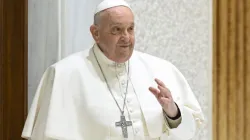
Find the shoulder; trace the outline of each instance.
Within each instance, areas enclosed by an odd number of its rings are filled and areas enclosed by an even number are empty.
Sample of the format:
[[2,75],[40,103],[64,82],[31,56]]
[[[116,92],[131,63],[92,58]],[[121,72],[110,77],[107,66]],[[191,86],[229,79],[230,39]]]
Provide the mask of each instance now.
[[154,56],[148,53],[137,51],[135,51],[135,57],[136,57],[141,61],[147,65],[148,65],[153,68],[157,68],[161,67],[161,69],[166,68],[175,68],[173,69],[177,68],[169,61],[162,58],[160,58],[156,56]]
[[[177,83],[187,84],[187,82],[183,74],[182,73],[174,64],[167,60],[145,53],[137,51],[136,50],[135,55],[139,60],[139,61],[143,62],[146,67],[157,77],[161,77],[163,80],[165,76],[166,77],[165,79],[174,79],[179,82]],[[166,81],[168,80],[164,80]]]
[[74,53],[60,60],[49,67],[48,70],[51,69],[53,69],[57,74],[60,73],[64,74],[71,73],[73,71],[75,71],[81,69],[86,64],[87,58],[89,55],[90,48],[86,50]]
[[164,74],[173,75],[178,77],[182,79],[184,79],[184,77],[181,71],[171,62],[167,60],[160,58],[156,56],[151,55],[147,53],[136,51],[135,52],[135,56],[140,62],[144,63],[145,66],[154,73],[161,75],[161,74],[164,75]]

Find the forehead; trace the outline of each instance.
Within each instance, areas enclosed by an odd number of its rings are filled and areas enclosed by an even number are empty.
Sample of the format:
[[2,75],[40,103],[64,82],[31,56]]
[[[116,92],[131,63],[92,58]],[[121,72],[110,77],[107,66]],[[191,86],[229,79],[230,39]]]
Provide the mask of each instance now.
[[128,7],[122,6],[118,6],[116,7],[110,8],[104,11],[103,18],[104,21],[111,23],[115,23],[124,24],[133,23],[134,21],[134,16],[132,12]]

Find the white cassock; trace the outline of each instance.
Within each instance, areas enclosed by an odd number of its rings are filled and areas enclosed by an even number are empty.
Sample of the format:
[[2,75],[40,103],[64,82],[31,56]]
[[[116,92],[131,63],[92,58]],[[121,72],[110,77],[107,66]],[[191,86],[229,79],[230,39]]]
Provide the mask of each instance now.
[[[147,54],[135,51],[129,61],[129,62],[118,64],[108,59],[100,50],[98,46],[94,45],[91,49],[74,54],[58,62],[47,69],[42,78],[31,107],[23,130],[22,137],[34,140],[115,140],[123,140],[121,127],[115,127],[115,122],[120,121],[120,112],[106,84],[93,52],[94,51],[101,66],[114,95],[120,106],[123,106],[123,100],[128,78],[128,90],[125,111],[126,119],[132,121],[132,126],[128,126],[128,140],[161,140],[180,139],[187,140],[194,136],[197,131],[203,123],[204,119],[201,109],[187,82],[181,73],[170,63],[166,61]],[[154,78],[160,78],[170,90],[174,100],[177,104],[181,112],[181,118],[174,121],[166,118],[163,113],[162,108],[153,94],[147,89],[151,86],[156,86]],[[129,66],[129,75],[127,78],[128,64]],[[175,125],[178,125],[175,129],[170,126]]]

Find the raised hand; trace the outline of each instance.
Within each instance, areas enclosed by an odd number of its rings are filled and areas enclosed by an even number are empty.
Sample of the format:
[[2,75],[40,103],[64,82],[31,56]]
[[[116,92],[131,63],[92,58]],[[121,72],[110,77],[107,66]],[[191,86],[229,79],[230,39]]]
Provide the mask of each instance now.
[[175,117],[178,113],[178,109],[172,97],[170,90],[166,87],[164,83],[158,79],[155,79],[155,81],[158,85],[158,87],[156,88],[153,87],[149,87],[149,90],[154,94],[158,101],[161,105],[166,113],[169,117]]

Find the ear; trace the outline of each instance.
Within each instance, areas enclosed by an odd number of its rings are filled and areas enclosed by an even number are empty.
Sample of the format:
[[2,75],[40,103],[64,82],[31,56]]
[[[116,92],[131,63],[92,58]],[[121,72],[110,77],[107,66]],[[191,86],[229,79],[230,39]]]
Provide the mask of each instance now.
[[91,25],[90,27],[90,31],[92,35],[92,36],[96,43],[100,42],[99,41],[99,34],[98,27],[95,25]]

